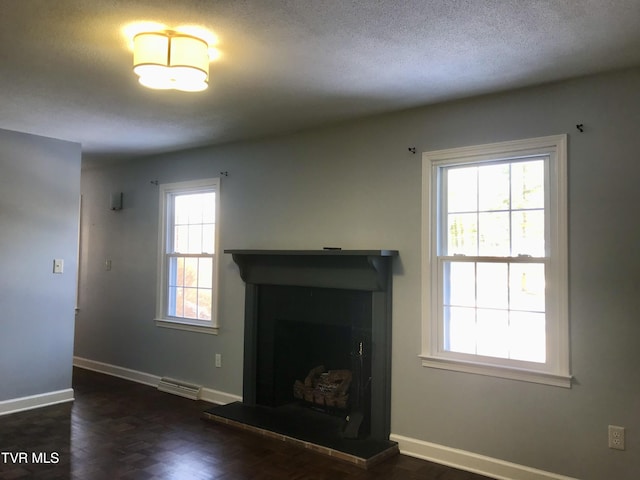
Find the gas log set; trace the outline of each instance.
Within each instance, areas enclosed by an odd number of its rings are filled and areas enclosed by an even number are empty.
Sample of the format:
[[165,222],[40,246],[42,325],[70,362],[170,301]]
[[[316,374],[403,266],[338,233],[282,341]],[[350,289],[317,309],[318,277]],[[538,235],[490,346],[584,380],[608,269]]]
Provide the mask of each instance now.
[[352,372],[346,369],[340,370],[326,370],[323,364],[312,369],[304,380],[305,381],[296,380],[293,386],[293,394],[294,398],[304,401],[311,406],[318,407],[329,410],[334,409],[346,410],[348,408],[349,390],[352,380]]

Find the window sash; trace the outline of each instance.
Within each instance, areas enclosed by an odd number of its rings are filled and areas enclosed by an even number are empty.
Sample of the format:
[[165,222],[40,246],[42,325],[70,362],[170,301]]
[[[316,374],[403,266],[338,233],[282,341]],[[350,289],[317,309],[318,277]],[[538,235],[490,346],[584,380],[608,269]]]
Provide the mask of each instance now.
[[[215,213],[218,196],[215,187],[176,192],[169,192],[166,199],[168,224],[167,232],[165,253],[198,254],[211,254],[215,253],[215,243],[217,220]],[[213,205],[214,213],[211,219],[200,218],[200,221],[186,221],[178,222],[178,216],[176,210],[176,200],[181,197],[200,194],[213,194]],[[187,243],[187,248],[184,250],[180,249],[176,241],[179,229],[186,233]],[[190,251],[192,243],[199,244],[201,248],[199,252]],[[205,241],[205,232],[212,229],[212,239]],[[195,232],[199,233],[199,242],[192,242],[191,237]]]
[[[474,359],[485,357],[483,361],[507,365],[512,363],[523,368],[543,368],[549,348],[548,341],[551,337],[546,331],[546,302],[543,285],[542,294],[544,305],[540,308],[539,301],[528,304],[519,300],[513,285],[512,266],[525,265],[541,265],[546,274],[547,259],[528,257],[467,257],[458,255],[438,257],[436,293],[438,300],[434,314],[438,319],[437,350],[440,355],[451,358]],[[505,282],[499,286],[503,294],[492,298],[487,298],[487,289],[481,288],[478,278],[478,265],[505,265]],[[456,295],[447,271],[456,265],[466,265],[474,266],[473,280],[469,282],[474,290],[466,295]],[[487,314],[492,314],[491,323],[499,323],[496,319],[502,318],[504,324],[502,328],[494,329],[494,335],[501,335],[502,345],[501,353],[488,354],[485,346],[483,355],[480,340],[492,330],[487,324],[484,328],[480,327],[480,318],[484,317],[486,324]],[[544,322],[543,341],[538,338],[537,350],[525,352],[527,345],[535,344],[535,335],[541,336],[539,330],[529,329],[530,337],[526,343],[513,338],[517,333],[517,324],[523,331],[522,318],[528,316]],[[455,311],[468,311],[473,318],[472,324],[467,324],[468,328],[463,339],[452,335],[453,326],[447,314]],[[460,345],[461,341],[466,344],[466,348],[455,348],[451,345]],[[485,337],[484,344],[492,343]],[[474,351],[468,352],[470,345]]]
[[[216,287],[214,276],[216,269],[216,256],[212,254],[184,254],[172,253],[166,255],[166,292],[165,315],[169,318],[192,321],[212,322],[214,307],[213,298]],[[187,259],[196,260],[196,281],[189,282],[184,279],[189,267],[187,265],[182,266],[183,276],[182,280],[178,278],[178,271],[180,267],[176,264],[183,259],[185,264]],[[200,260],[211,260],[211,272],[203,279],[200,270]],[[195,303],[195,315],[187,315],[185,306],[187,302]],[[196,295],[195,301],[188,297]],[[182,301],[179,297],[182,290]],[[193,295],[187,295],[188,291]],[[181,316],[177,312],[182,312]]]
[[[543,212],[544,224],[544,256],[550,256],[551,240],[549,236],[551,230],[550,215],[552,215],[550,204],[552,200],[549,187],[551,183],[549,165],[552,160],[552,155],[548,153],[535,153],[527,152],[516,156],[496,159],[488,158],[480,160],[468,159],[442,164],[433,164],[433,203],[437,210],[435,230],[437,239],[436,244],[436,255],[453,254],[448,243],[448,223],[449,215],[460,215],[475,216],[476,226],[481,227],[480,216],[487,215],[508,214],[509,249],[513,250],[513,214],[521,212]],[[501,166],[503,165],[509,166],[509,201],[508,208],[496,209],[483,209],[480,205],[480,199],[476,197],[476,204],[474,209],[468,209],[464,212],[450,211],[448,203],[449,195],[449,172],[460,168]],[[537,208],[515,208],[512,204],[512,176],[511,167],[529,162],[539,162],[543,162],[543,206],[536,205]],[[480,190],[479,185],[480,179],[478,174],[475,196],[480,197]],[[476,233],[477,240],[476,251],[481,247],[480,236],[480,231]],[[531,254],[524,248],[523,251],[514,252],[510,254]]]

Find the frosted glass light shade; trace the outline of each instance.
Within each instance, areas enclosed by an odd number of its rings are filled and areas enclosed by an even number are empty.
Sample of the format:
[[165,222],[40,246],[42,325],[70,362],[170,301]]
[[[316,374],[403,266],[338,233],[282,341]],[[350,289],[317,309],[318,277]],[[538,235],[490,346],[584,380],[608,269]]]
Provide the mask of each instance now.
[[208,84],[209,65],[208,44],[203,40],[193,36],[174,32],[148,32],[139,34],[134,37],[133,71],[139,76],[139,81],[143,86],[154,89],[172,89],[191,92],[206,90]]

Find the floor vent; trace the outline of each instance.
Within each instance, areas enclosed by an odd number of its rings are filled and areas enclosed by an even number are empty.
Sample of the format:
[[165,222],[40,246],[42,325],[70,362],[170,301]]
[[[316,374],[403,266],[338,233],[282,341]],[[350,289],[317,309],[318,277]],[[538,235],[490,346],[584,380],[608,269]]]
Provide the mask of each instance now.
[[196,400],[200,398],[201,387],[197,385],[192,384],[165,377],[163,377],[158,384],[157,388],[161,391]]

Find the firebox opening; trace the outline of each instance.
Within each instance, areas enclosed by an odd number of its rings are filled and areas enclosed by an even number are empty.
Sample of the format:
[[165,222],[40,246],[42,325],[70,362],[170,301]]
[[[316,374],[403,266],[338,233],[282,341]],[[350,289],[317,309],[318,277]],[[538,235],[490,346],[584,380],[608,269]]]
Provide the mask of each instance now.
[[[353,290],[274,286],[262,286],[259,301],[259,319],[257,340],[256,385],[256,404],[274,408],[293,405],[311,408],[331,416],[341,417],[345,426],[347,417],[359,418],[357,424],[353,423],[347,434],[350,438],[363,437],[369,434],[371,414],[370,403],[371,354],[371,293]],[[343,377],[349,377],[348,383],[340,384],[346,391],[340,392],[336,382]]]
[[[351,345],[351,328],[346,326],[308,323],[299,321],[279,320],[276,323],[274,363],[275,402],[274,407],[295,401],[294,386],[296,381],[304,383],[311,371],[322,366],[322,372],[317,371],[318,375],[329,371],[350,370],[351,366],[350,349]],[[314,379],[314,383],[319,383],[319,379]],[[314,385],[321,389],[322,385]],[[318,407],[322,406],[319,402]]]

